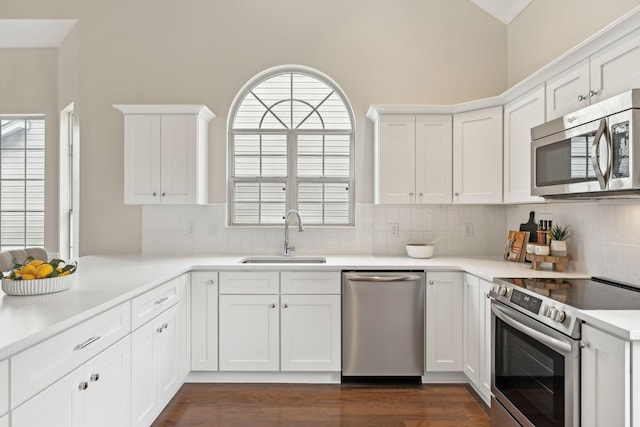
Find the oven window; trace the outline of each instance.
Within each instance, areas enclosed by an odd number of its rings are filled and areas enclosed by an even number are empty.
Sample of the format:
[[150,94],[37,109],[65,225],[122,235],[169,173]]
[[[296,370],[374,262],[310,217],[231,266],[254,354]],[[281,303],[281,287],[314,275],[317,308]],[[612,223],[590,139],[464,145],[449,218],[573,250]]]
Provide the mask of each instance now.
[[506,324],[496,317],[495,356],[495,386],[527,419],[537,427],[548,426],[563,426],[565,418],[565,407],[564,403],[565,387],[564,357],[553,350]]

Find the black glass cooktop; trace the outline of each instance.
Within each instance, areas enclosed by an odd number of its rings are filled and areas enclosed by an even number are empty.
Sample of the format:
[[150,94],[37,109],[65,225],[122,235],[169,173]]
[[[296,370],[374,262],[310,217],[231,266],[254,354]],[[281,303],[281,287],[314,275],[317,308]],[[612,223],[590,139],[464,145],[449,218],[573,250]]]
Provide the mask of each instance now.
[[557,301],[580,310],[640,310],[640,288],[625,284],[618,283],[599,278],[585,279],[552,279],[500,278],[505,282]]

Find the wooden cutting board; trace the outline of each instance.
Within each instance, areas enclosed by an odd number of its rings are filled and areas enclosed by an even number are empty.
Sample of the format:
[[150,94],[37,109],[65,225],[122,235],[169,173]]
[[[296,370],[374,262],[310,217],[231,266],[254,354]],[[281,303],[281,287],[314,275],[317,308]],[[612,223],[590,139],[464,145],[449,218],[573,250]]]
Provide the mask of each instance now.
[[529,213],[529,218],[528,222],[520,225],[519,231],[530,231],[529,239],[529,243],[537,243],[537,231],[538,227],[534,219],[535,214],[534,210]]

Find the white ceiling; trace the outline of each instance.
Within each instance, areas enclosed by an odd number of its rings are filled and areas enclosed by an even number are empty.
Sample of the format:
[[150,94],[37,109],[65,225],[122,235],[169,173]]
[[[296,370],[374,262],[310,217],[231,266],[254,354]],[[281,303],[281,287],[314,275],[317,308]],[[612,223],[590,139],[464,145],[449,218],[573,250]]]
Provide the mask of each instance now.
[[57,20],[35,19],[0,19],[0,48],[56,48],[60,46],[63,41],[72,29],[78,20],[69,20],[61,19]]
[[532,0],[469,0],[492,15],[501,21],[505,24],[509,24]]

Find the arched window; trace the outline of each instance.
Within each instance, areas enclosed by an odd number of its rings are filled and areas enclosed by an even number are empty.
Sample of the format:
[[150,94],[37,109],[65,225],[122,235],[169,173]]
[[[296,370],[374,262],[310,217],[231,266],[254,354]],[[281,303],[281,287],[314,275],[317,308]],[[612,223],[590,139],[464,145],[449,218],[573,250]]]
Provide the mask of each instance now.
[[229,224],[234,225],[269,225],[282,224],[287,209],[297,209],[305,225],[353,225],[354,195],[354,126],[353,113],[343,92],[330,78],[316,71],[304,67],[288,66],[268,70],[252,79],[238,94],[231,109],[228,123],[229,129]]

